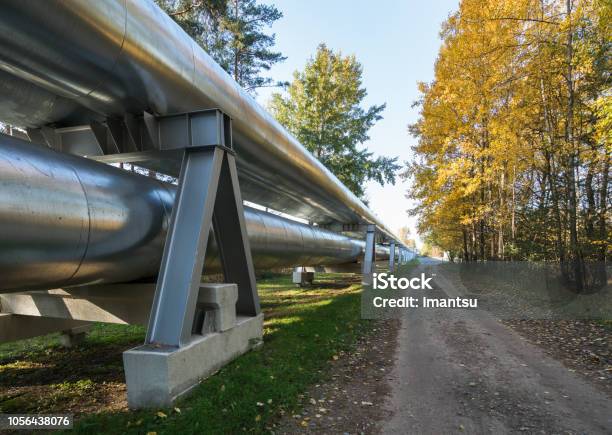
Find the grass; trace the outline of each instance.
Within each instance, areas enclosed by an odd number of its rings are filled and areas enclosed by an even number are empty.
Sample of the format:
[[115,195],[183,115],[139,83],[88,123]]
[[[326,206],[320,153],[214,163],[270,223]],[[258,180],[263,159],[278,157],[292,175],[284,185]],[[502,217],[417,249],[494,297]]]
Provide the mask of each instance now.
[[597,323],[606,328],[612,331],[612,320],[597,320]]
[[[3,361],[17,358],[22,359],[36,358],[44,353],[48,354],[61,349],[59,332],[47,335],[9,343],[0,343],[0,371]],[[99,323],[94,325],[92,329],[88,334],[85,346],[106,345],[110,344],[121,345],[136,340],[144,340],[145,328],[137,325],[128,325],[106,324]]]
[[[300,289],[294,287],[289,276],[273,276],[258,281],[259,292],[266,319],[264,326],[264,345],[261,350],[245,354],[199,385],[193,394],[177,403],[174,408],[133,412],[127,411],[103,411],[80,417],[71,433],[227,433],[267,431],[281,414],[297,412],[299,395],[312,384],[324,381],[328,369],[339,352],[349,350],[357,337],[367,331],[369,322],[360,319],[360,284],[358,276],[346,274],[318,274],[316,283],[312,288]],[[95,373],[105,371],[105,364],[120,372],[121,350],[134,343],[142,342],[144,330],[138,327],[114,325],[97,325],[79,350],[85,360],[100,356],[99,351],[107,358],[98,363],[84,364],[84,373],[79,373],[81,365],[75,364],[76,375],[66,380],[51,379],[52,391],[58,398],[48,409],[59,411],[63,400],[72,402],[94,391],[109,379]],[[15,364],[26,361],[32,364],[56,364],[53,353],[70,352],[58,348],[57,336],[46,339],[28,340],[27,344],[0,346],[0,378],[6,371],[24,383],[38,370],[36,366],[20,370]],[[0,396],[0,410],[6,412],[3,401]],[[38,406],[38,412],[46,411]]]

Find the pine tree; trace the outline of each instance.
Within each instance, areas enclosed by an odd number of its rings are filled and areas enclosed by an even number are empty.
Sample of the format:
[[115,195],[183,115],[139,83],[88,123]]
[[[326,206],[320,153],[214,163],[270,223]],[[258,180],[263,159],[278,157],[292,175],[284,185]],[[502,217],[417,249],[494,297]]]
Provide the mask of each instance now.
[[272,5],[259,4],[254,0],[156,0],[159,5],[218,63],[244,88],[253,93],[259,88],[267,86],[284,86],[284,83],[277,83],[261,74],[270,69],[273,65],[286,59],[281,53],[272,50],[275,43],[275,35],[265,33],[265,29],[282,17],[282,13]]

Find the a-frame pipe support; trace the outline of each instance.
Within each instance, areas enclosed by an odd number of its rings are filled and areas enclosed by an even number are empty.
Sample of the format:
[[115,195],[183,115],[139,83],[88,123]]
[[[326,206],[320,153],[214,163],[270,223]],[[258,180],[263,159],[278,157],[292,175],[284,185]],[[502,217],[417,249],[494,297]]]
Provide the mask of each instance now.
[[[253,263],[246,228],[231,137],[231,120],[217,109],[159,117],[145,117],[145,125],[151,141],[163,156],[182,155],[182,160],[177,194],[171,216],[144,345],[126,351],[123,355],[129,406],[133,408],[170,406],[177,398],[191,391],[197,383],[228,362],[260,343],[263,333],[263,317],[260,313]],[[201,280],[211,228],[219,251],[226,284],[202,284]]]
[[[231,123],[227,116],[216,110],[198,114],[197,123],[187,116],[189,146],[185,147],[178,186],[177,198],[173,209],[165,245],[146,337],[146,344],[180,347],[187,345],[191,340],[199,289],[211,226],[214,231],[226,282],[236,283],[238,287],[237,315],[256,316],[260,311],[253,265],[244,217],[243,205],[239,187],[235,159],[231,141]],[[168,137],[172,128],[181,128],[181,120],[161,131]],[[185,132],[177,131],[177,137],[184,137]],[[198,137],[204,144],[192,143]]]
[[362,285],[372,285],[373,281],[373,275],[375,263],[376,245],[376,226],[372,224],[368,224],[366,228],[365,241],[365,245],[363,262],[362,277]]

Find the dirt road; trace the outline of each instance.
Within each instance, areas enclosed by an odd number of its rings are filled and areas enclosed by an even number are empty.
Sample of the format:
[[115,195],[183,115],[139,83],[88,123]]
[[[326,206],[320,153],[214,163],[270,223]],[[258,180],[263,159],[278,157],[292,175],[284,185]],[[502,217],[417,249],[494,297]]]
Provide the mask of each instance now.
[[[394,369],[390,377],[392,392],[386,406],[392,417],[382,424],[383,433],[438,434],[461,433],[477,434],[486,433],[604,434],[612,432],[612,400],[601,392],[492,317],[481,310],[448,309],[431,311],[420,309],[406,311],[398,337],[399,345]],[[457,293],[452,276],[446,276],[438,262],[426,259],[419,267],[418,272],[435,273],[434,289],[427,295],[437,297],[455,297]]]

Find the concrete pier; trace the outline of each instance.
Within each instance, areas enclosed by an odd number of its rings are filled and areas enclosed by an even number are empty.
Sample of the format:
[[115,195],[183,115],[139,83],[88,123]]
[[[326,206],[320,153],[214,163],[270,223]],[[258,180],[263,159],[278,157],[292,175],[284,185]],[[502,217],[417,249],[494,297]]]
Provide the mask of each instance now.
[[[146,344],[124,352],[123,357],[128,395],[128,404],[130,408],[149,408],[170,406],[176,399],[188,393],[204,379],[240,355],[262,344],[263,328],[263,314],[251,317],[236,315],[237,288],[235,284],[202,285],[200,289],[200,300],[204,305],[204,318],[199,331],[205,331],[212,326],[215,332],[205,332],[201,335],[195,334],[187,345],[179,347]],[[206,322],[207,315],[212,315],[213,322]]]

